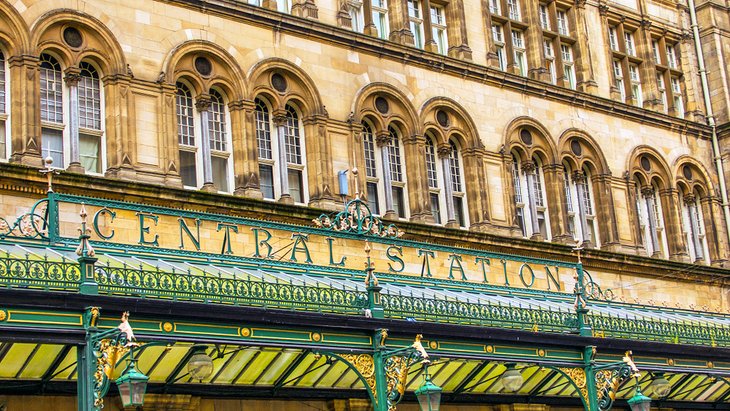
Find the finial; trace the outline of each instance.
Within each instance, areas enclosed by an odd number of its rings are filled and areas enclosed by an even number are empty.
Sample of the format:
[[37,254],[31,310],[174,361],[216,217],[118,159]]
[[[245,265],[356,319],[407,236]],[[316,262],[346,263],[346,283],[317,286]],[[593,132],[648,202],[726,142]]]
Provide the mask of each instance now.
[[47,193],[52,193],[53,191],[52,185],[53,175],[55,174],[59,174],[59,171],[52,168],[53,159],[49,154],[44,160],[45,167],[38,171],[42,174],[46,174],[48,180],[48,184]]
[[76,250],[76,254],[80,256],[88,257],[92,257],[95,255],[95,251],[91,245],[89,241],[90,237],[91,229],[87,228],[87,219],[88,215],[84,203],[81,203],[81,209],[79,214],[81,218],[81,227],[77,230],[79,230],[79,237],[80,243]]
[[579,265],[580,264],[582,263],[581,258],[581,254],[584,249],[585,248],[581,245],[583,244],[580,240],[576,242],[576,246],[572,248],[572,251],[577,253],[578,261]]
[[366,268],[367,276],[366,274],[365,284],[367,287],[374,286],[378,286],[378,280],[374,273],[374,269],[370,254],[371,252],[371,247],[368,240],[365,240],[365,245],[364,249],[366,254]]
[[355,198],[360,198],[359,187],[358,175],[359,171],[357,167],[358,166],[353,166],[351,172],[353,176],[355,184]]

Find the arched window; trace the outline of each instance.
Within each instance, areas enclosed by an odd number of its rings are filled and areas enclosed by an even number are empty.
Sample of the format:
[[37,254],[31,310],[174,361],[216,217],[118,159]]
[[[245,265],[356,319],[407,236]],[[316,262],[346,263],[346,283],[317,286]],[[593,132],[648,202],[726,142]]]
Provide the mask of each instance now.
[[513,154],[513,167],[512,171],[515,196],[515,202],[517,223],[521,230],[524,237],[531,237],[537,235],[541,235],[542,239],[549,240],[550,236],[549,224],[547,210],[546,195],[544,191],[544,179],[542,171],[542,164],[538,158],[534,158],[530,161],[525,161],[521,163],[518,155]]
[[400,132],[393,126],[388,126],[387,133],[380,133],[376,137],[373,132],[373,128],[368,122],[363,122],[363,143],[366,171],[366,187],[369,207],[374,214],[383,215],[391,212],[399,218],[408,218],[408,213],[405,174],[405,168],[401,154]]
[[597,247],[600,246],[597,230],[598,225],[596,220],[595,205],[593,199],[593,188],[590,182],[590,173],[585,169],[578,171],[573,171],[569,166],[564,166],[565,174],[564,184],[568,216],[568,223],[570,232],[574,239],[588,245]]
[[64,125],[63,89],[61,65],[55,58],[47,54],[41,54],[40,79],[41,114],[42,130],[42,149],[44,158],[50,156],[53,160],[54,167],[65,168],[67,164],[65,160],[64,143],[63,139]]
[[84,171],[94,173],[102,173],[104,169],[104,133],[102,89],[98,70],[91,64],[82,60],[77,70],[69,70],[64,78],[60,63],[51,55],[44,53],[41,57],[40,80],[42,139],[43,157],[51,156],[54,166],[62,168],[77,166],[77,171]]
[[0,51],[0,160],[4,160],[8,159],[11,151],[10,141],[9,122],[10,122],[8,109],[9,105],[8,81],[6,76],[7,70],[5,57],[2,51]]
[[231,192],[231,168],[230,137],[227,125],[227,114],[224,97],[220,92],[214,89],[209,90],[209,96],[200,96],[194,104],[193,91],[185,82],[177,81],[176,110],[178,125],[178,136],[180,163],[180,174],[184,186],[191,188],[213,187],[216,191]]
[[101,139],[103,135],[102,128],[102,118],[101,89],[99,75],[98,71],[91,65],[85,62],[81,62],[79,66],[81,70],[78,86],[79,119],[79,151],[81,164],[85,170],[99,173],[102,171],[101,164],[101,152],[102,148]]
[[639,180],[636,180],[636,205],[642,241],[642,243],[648,255],[667,258],[667,240],[665,234],[663,212],[660,199],[658,195],[658,189],[655,184],[642,187]]
[[465,194],[462,179],[461,164],[457,147],[453,141],[449,141],[448,152],[438,153],[432,136],[427,136],[426,143],[426,155],[425,159],[429,186],[429,196],[432,214],[435,222],[441,224],[453,221],[461,227],[466,227],[464,208],[465,202]]
[[305,158],[304,141],[300,117],[296,109],[290,104],[285,105],[285,114],[279,118],[275,124],[269,107],[263,99],[259,98],[254,100],[256,105],[255,114],[261,192],[265,199],[274,199],[289,195],[295,203],[307,203]]
[[705,232],[704,218],[701,205],[699,204],[700,192],[687,193],[680,191],[682,198],[682,213],[683,227],[687,241],[687,251],[690,257],[691,261],[696,262],[710,263],[708,245]]

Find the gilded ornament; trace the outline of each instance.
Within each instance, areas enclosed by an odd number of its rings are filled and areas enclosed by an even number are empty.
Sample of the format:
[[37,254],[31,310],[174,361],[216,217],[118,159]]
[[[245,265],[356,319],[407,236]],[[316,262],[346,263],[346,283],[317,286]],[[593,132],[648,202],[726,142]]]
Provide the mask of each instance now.
[[4,310],[0,310],[0,321],[5,321],[8,317],[7,312]]
[[243,337],[249,337],[251,334],[251,330],[248,328],[241,328],[240,331],[240,335]]
[[486,346],[486,352],[489,353],[493,353],[494,351],[494,347],[490,345]]
[[318,342],[322,340],[322,338],[321,334],[317,333],[313,333],[311,336],[311,339],[316,342]]
[[429,348],[432,349],[437,349],[438,347],[438,343],[435,341],[430,341],[429,344]]
[[673,366],[674,364],[674,360],[670,358],[671,359],[667,359],[667,363],[668,365]]
[[546,353],[544,349],[539,349],[537,354],[541,357],[545,357]]
[[162,327],[164,331],[169,333],[170,332],[173,330],[173,324],[169,322],[165,322]]

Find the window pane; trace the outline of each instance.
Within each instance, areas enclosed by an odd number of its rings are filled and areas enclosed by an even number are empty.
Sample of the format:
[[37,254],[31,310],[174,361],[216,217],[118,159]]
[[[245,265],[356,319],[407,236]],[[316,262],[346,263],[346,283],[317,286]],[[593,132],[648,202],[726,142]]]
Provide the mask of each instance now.
[[41,120],[57,123],[63,123],[62,88],[62,75],[60,65],[56,59],[46,53],[41,56],[40,83],[41,107]]
[[286,125],[286,133],[285,137],[286,153],[287,162],[293,164],[302,164],[302,158],[300,134],[298,115],[296,111],[289,104],[285,107],[287,112],[286,117],[287,120]]
[[465,223],[463,205],[463,198],[461,197],[454,197],[453,199],[455,215],[456,221],[458,222],[460,227],[465,227]]
[[196,157],[195,152],[180,150],[180,175],[184,186],[197,187]]
[[439,195],[436,193],[430,193],[430,202],[432,215],[435,223],[437,224],[441,224],[440,209]]
[[260,188],[264,198],[269,199],[274,199],[273,171],[272,166],[268,165],[259,165],[260,183]]
[[79,120],[79,127],[96,130],[101,130],[101,104],[99,75],[96,69],[86,62],[81,62],[79,66],[81,70],[80,74],[81,76],[78,86]]
[[178,128],[178,136],[179,144],[190,146],[195,146],[193,111],[193,105],[192,94],[189,88],[184,83],[177,83],[176,101],[176,105]]
[[393,208],[397,215],[401,218],[405,218],[405,209],[403,197],[403,187],[392,187],[393,199]]
[[367,198],[368,206],[372,214],[380,214],[378,194],[377,183],[371,182],[367,182]]
[[288,178],[290,194],[293,200],[298,203],[302,203],[304,202],[302,182],[302,173],[300,170],[292,169],[288,169]]
[[258,152],[259,158],[268,159],[272,159],[272,151],[271,140],[270,123],[268,107],[259,99],[255,99],[256,106],[255,113],[256,135],[258,147]]
[[62,131],[53,129],[43,128],[42,131],[42,156],[45,158],[49,156],[53,159],[52,167],[64,168],[63,140]]
[[212,165],[213,177],[213,182],[217,189],[217,190],[222,191],[229,192],[228,179],[228,163],[227,158],[212,156],[211,161]]
[[211,102],[208,125],[209,129],[210,146],[211,150],[222,151],[227,151],[226,132],[226,127],[224,105],[224,100],[221,94],[214,90],[210,90]]
[[7,159],[7,152],[6,139],[6,130],[5,121],[1,120],[0,120],[0,159]]
[[0,51],[0,113],[6,113],[6,81],[5,60],[4,56]]
[[85,170],[97,173],[101,173],[100,150],[100,137],[81,134],[79,136],[79,152],[81,164]]
[[401,163],[400,148],[398,136],[394,128],[389,128],[390,136],[391,137],[387,147],[388,147],[388,154],[390,165],[391,177],[393,181],[403,182]]
[[377,177],[377,173],[375,155],[375,146],[373,133],[371,128],[367,123],[363,123],[363,142],[365,159],[366,177]]
[[453,191],[458,192],[462,192],[461,177],[461,169],[457,149],[454,143],[450,141],[451,150],[449,160],[451,172],[452,181],[451,182]]
[[426,151],[425,158],[427,170],[428,182],[430,188],[438,188],[438,182],[436,164],[436,156],[435,149],[433,141],[429,138],[427,138],[426,145]]

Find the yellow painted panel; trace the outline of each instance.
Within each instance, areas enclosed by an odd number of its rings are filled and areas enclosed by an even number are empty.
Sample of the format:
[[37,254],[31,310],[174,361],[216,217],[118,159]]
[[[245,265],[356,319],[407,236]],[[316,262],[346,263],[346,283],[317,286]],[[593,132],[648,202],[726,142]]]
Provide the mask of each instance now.
[[364,388],[364,386],[357,376],[352,370],[348,370],[345,375],[339,382],[335,388],[343,388],[347,389],[352,388]]
[[254,381],[268,364],[272,361],[277,354],[276,352],[262,351],[257,357],[256,357],[246,371],[241,377],[238,381],[238,384],[251,385]]
[[284,351],[274,363],[270,364],[269,369],[259,378],[258,385],[273,385],[279,377],[302,352],[297,351]]
[[55,381],[61,380],[68,379],[71,373],[75,371],[76,367],[77,355],[76,349],[71,349],[68,353],[64,359],[59,365],[56,370],[57,375],[52,379]]
[[[181,345],[174,345],[150,374],[149,369],[153,363],[147,363],[150,365],[143,367],[152,382],[162,382],[166,380],[183,358],[189,349],[189,346]],[[163,351],[162,347],[159,347],[159,351],[149,347],[151,361],[155,361],[157,357],[152,357],[152,353],[155,351],[159,352]]]
[[218,384],[231,384],[232,381],[241,370],[259,350],[254,348],[250,348],[231,355],[235,355],[235,357],[221,373],[215,381]]
[[[305,369],[298,373],[293,373],[291,377],[295,377],[301,375],[302,377],[295,386],[300,387],[311,387],[316,380],[329,368],[329,365],[325,365],[326,359],[324,355],[314,362],[314,366],[310,368],[308,373]],[[302,373],[306,372],[306,374]]]
[[9,350],[3,359],[2,363],[0,363],[0,378],[14,378],[28,358],[34,348],[35,348],[36,344],[14,343]]
[[20,377],[24,379],[41,379],[46,372],[51,364],[56,358],[64,347],[63,345],[41,345],[22,373]]
[[[293,370],[289,379],[287,379],[292,381],[285,385],[288,386],[294,386],[297,381],[296,378],[300,376],[307,371],[314,362],[321,363],[320,361],[324,361],[323,357],[318,360],[313,354],[308,354],[306,358]],[[316,366],[315,364],[312,368]]]
[[335,383],[343,376],[343,374],[347,373],[349,369],[347,365],[340,361],[336,361],[338,362],[333,363],[332,367],[323,378],[322,377],[314,387],[322,387],[331,388],[335,387]]

